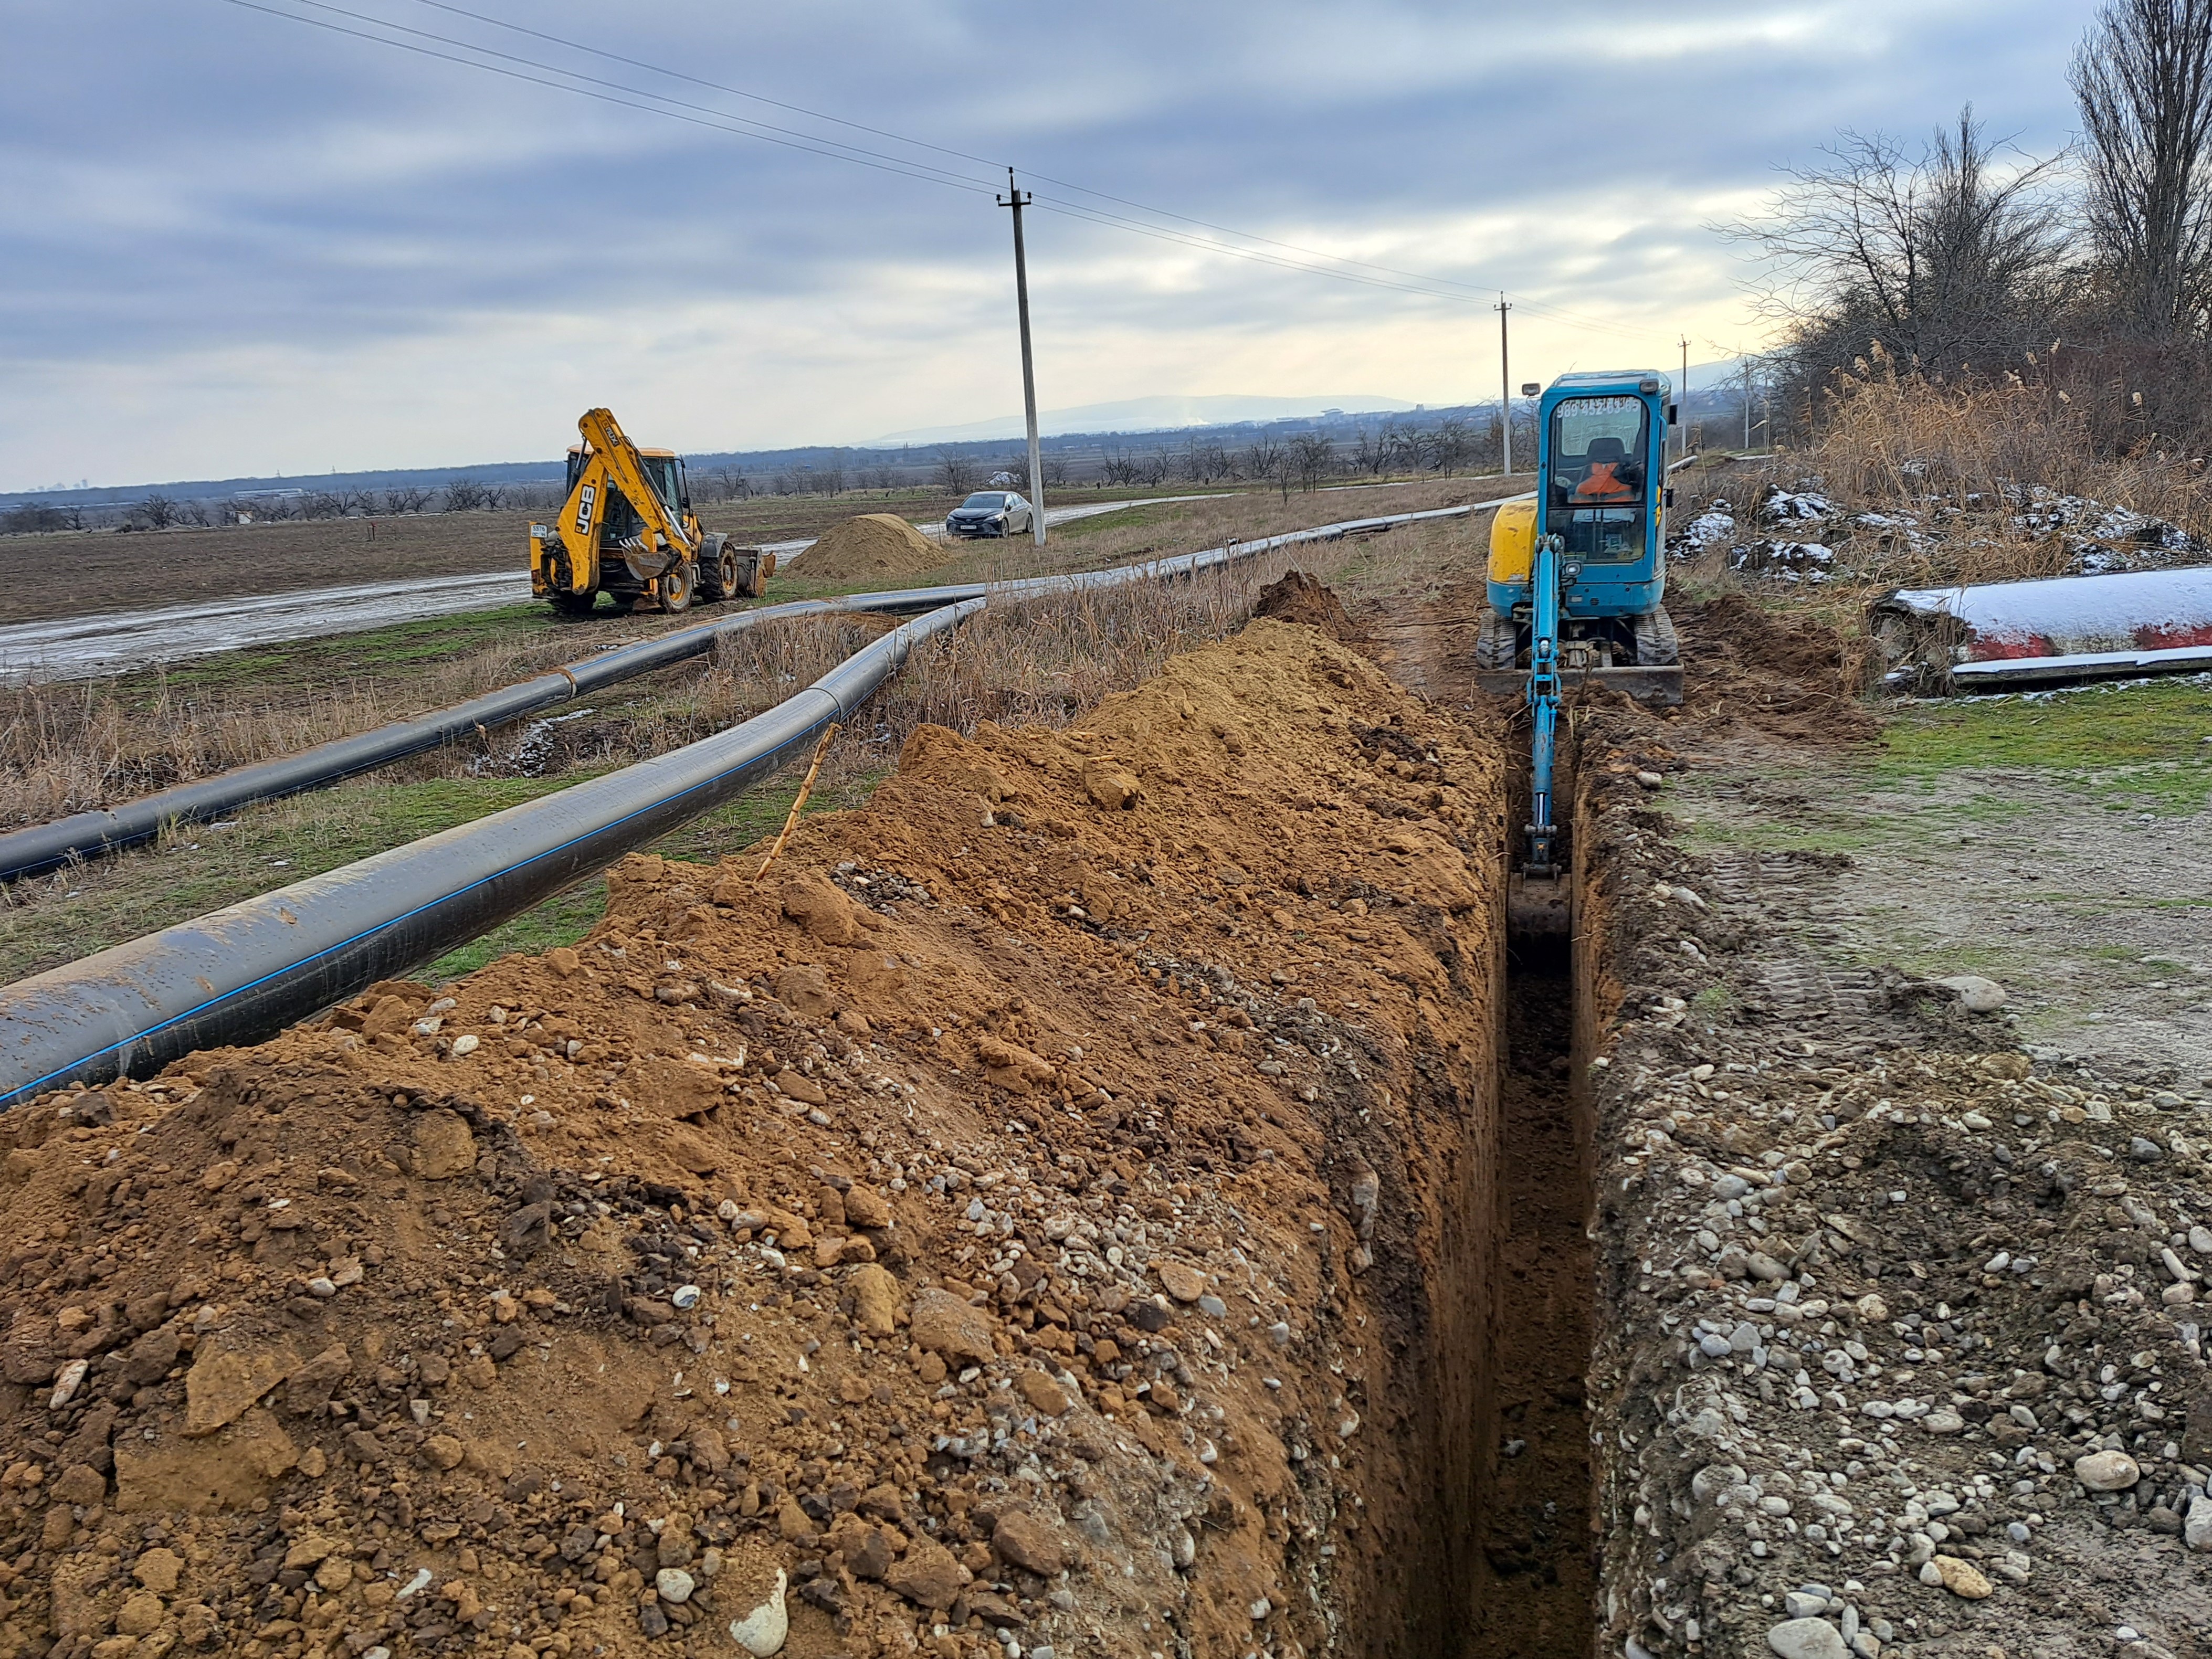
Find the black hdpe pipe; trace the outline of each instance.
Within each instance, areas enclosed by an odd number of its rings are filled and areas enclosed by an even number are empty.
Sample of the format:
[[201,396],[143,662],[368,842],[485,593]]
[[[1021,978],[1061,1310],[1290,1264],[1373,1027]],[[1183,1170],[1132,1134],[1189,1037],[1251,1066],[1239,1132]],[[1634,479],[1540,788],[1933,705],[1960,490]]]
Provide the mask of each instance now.
[[1349,521],[1133,567],[998,584],[902,590],[768,605],[608,652],[434,713],[185,784],[110,809],[95,810],[0,836],[0,883],[30,877],[155,839],[168,824],[213,820],[246,805],[325,787],[467,736],[594,693],[606,687],[707,653],[718,641],[760,623],[813,615],[869,611],[908,614],[992,595],[1012,599],[1113,584],[1139,576],[1164,577],[1189,574],[1290,544],[1380,529],[1417,520],[1465,514],[1498,504],[1489,503]]
[[892,630],[770,711],[687,747],[332,871],[0,989],[0,1108],[65,1082],[102,1083],[125,1074],[148,1075],[197,1048],[258,1041],[297,1019],[462,944],[739,793],[792,761],[833,721],[842,722],[902,665],[915,642],[946,632],[983,607],[981,597],[942,607]]
[[53,870],[76,860],[101,856],[154,839],[170,823],[212,820],[246,805],[298,793],[387,765],[465,736],[590,694],[615,684],[707,653],[717,641],[763,622],[846,608],[817,600],[761,608],[617,649],[433,713],[177,787],[111,809],[94,810],[0,836],[0,881],[10,881]]

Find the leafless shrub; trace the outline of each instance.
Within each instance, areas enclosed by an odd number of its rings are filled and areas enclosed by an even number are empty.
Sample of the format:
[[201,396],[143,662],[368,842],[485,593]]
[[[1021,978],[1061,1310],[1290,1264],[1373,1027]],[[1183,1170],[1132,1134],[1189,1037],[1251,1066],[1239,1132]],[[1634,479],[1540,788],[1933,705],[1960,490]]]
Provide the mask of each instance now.
[[59,532],[72,527],[69,514],[64,509],[40,503],[23,503],[9,508],[0,515],[0,533],[21,534]]
[[941,488],[950,494],[963,495],[973,489],[975,477],[975,465],[971,458],[950,448],[939,451],[938,480]]

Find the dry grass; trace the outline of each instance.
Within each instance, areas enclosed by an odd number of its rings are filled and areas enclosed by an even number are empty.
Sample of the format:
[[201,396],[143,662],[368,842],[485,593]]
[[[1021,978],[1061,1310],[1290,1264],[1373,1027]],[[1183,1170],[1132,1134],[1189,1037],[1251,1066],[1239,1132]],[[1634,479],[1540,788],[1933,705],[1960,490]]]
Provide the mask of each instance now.
[[[325,686],[286,688],[280,695],[252,684],[178,687],[160,673],[128,682],[97,680],[0,688],[0,827],[33,823],[119,801],[337,739],[432,710],[527,678],[578,654],[578,639],[527,645],[500,644],[410,667],[404,679],[366,673]],[[468,751],[448,751],[405,763],[397,777],[434,776],[467,763]]]
[[[607,616],[589,623],[544,627],[436,655],[390,644],[385,635],[322,642],[301,653],[307,666],[214,680],[204,664],[188,673],[0,687],[0,829],[35,823],[118,802],[410,718],[531,677],[606,643],[698,620]],[[401,782],[477,772],[531,775],[649,757],[758,712],[824,672],[880,625],[851,621],[759,628],[726,646],[710,672],[694,665],[663,672],[594,699],[592,717],[536,734],[526,747],[514,728],[412,758],[383,775]],[[1254,539],[1326,522],[1485,498],[1498,489],[1495,479],[1454,479],[1370,489],[1229,497],[1139,510],[1141,523],[1067,526],[1038,561],[1027,543],[975,544],[939,577],[973,580],[1082,570]],[[1048,629],[1038,646],[1059,653],[1051,669],[1008,647],[1009,702],[985,719],[1050,719],[1070,695],[1082,707],[1105,675],[1113,687],[1133,683],[1132,663],[1152,663],[1194,639],[1187,608],[1217,580],[1245,585],[1243,570],[1231,576],[1033,607]],[[963,630],[959,649],[969,661],[1005,627],[994,611]]]

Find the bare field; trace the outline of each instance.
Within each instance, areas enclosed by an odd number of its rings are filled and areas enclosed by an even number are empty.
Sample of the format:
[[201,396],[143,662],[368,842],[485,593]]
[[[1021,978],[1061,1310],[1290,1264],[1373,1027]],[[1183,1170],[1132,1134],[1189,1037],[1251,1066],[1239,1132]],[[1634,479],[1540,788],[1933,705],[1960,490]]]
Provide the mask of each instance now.
[[[344,584],[468,574],[526,566],[527,526],[546,515],[541,509],[407,515],[127,532],[106,531],[8,536],[0,544],[0,623],[40,620],[112,609],[132,609]],[[868,511],[892,511],[921,522],[938,518],[955,502],[942,491],[849,492],[836,496],[768,497],[705,505],[700,514],[708,527],[757,543],[812,538],[837,520]],[[1082,504],[1148,493],[1133,489],[1054,491],[1054,506]]]

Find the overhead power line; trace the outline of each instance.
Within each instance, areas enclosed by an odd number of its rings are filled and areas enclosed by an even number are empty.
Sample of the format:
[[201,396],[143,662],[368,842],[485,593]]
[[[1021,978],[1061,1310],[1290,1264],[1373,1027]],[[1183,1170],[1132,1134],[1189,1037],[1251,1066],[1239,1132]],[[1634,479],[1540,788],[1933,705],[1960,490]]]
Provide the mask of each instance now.
[[[288,0],[329,16],[315,16],[259,0],[225,0],[242,9],[573,95],[976,194],[994,194],[996,185],[964,172],[765,121],[343,7],[327,0]],[[1198,251],[1294,272],[1468,306],[1488,305],[1488,294],[1457,279],[1358,260],[1234,228],[1040,173],[1031,176],[1100,202],[1111,202],[1176,224],[1150,224],[1086,204],[1039,195],[1036,209]],[[937,143],[833,115],[567,39],[441,0],[416,0],[437,10],[646,72],[1000,172],[1005,164]],[[1526,295],[1516,297],[1528,308],[1581,328],[1639,340],[1643,335],[1618,323],[1583,316]],[[1261,245],[1249,248],[1175,228],[1182,224]]]
[[[808,118],[996,169],[1009,164],[969,153],[635,58],[441,0],[416,0],[418,4],[577,52]],[[1476,283],[1357,259],[1223,225],[1024,168],[1022,176],[1147,214],[1295,253],[1425,285],[1418,293],[1437,287],[1462,289],[1486,302],[1495,284]],[[1586,327],[1630,334],[1619,325],[1582,316],[1546,302],[1517,296],[1524,305]],[[1109,214],[1093,222],[1132,228],[1127,221]],[[1052,205],[1053,198],[1037,197],[1038,204]]]

